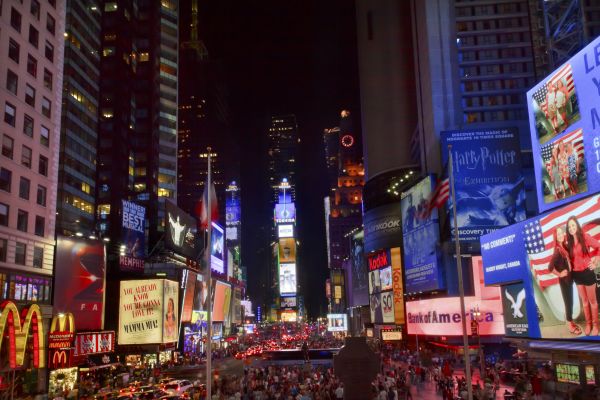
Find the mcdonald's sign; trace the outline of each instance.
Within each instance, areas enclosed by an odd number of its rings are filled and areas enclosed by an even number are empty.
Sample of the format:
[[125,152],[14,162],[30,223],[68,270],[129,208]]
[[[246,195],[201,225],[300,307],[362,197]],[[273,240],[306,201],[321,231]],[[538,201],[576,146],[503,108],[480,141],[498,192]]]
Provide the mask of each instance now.
[[0,304],[0,353],[6,336],[8,343],[9,367],[12,369],[23,366],[29,337],[31,336],[32,342],[32,360],[34,368],[45,368],[45,339],[41,309],[36,303],[24,308],[20,314],[17,307],[12,301],[5,301]]
[[70,366],[71,356],[75,331],[75,321],[72,313],[61,313],[54,316],[51,322],[48,342],[49,354],[49,367],[54,369],[57,368],[65,368]]

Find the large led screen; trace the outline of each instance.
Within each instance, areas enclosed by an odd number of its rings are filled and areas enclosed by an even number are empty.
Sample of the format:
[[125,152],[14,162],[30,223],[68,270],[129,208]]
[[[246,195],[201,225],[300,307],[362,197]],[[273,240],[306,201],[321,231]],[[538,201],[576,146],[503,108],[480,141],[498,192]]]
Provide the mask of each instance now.
[[598,155],[600,141],[595,133],[600,129],[600,98],[598,90],[598,54],[600,43],[599,36],[527,93],[527,99],[539,211],[544,211],[570,202],[600,191],[600,159]]
[[183,211],[170,201],[166,199],[165,204],[165,246],[169,249],[190,259],[196,260],[200,250],[200,245],[197,236],[197,231],[196,220],[188,214]]
[[347,314],[328,314],[327,316],[328,322],[328,326],[327,330],[331,332],[342,332],[347,331]]
[[119,262],[121,270],[126,271],[143,272],[144,268],[145,246],[145,207],[139,205],[130,201],[122,200],[122,236],[125,249],[119,254]]
[[216,280],[214,284],[213,308],[212,319],[214,321],[224,321],[228,318],[230,305],[231,301],[231,285],[221,281]]
[[295,203],[287,203],[283,204],[279,203],[275,207],[275,221],[278,223],[291,222],[295,221],[296,214]]
[[[457,220],[459,228],[459,237],[461,241],[478,241],[481,235],[523,220],[526,216],[524,179],[522,173],[518,128],[500,128],[498,129],[479,129],[442,132],[442,158],[445,165],[448,161],[448,145],[452,145],[453,172],[456,197]],[[449,218],[450,226],[454,230],[453,218]],[[452,207],[452,199],[450,199],[448,209]]]
[[212,270],[221,274],[225,274],[224,257],[225,245],[223,228],[221,228],[217,223],[212,223],[211,244],[211,268]]
[[278,246],[279,262],[282,263],[296,263],[296,243],[294,238],[283,238],[279,240]]
[[296,263],[288,263],[286,264],[279,264],[279,281],[280,295],[285,296],[296,295],[297,288]]
[[436,246],[439,241],[439,230],[437,209],[428,212],[427,202],[431,195],[434,182],[432,177],[428,176],[407,191],[402,193],[401,199],[402,226],[404,246],[405,291],[409,293],[415,293],[436,290],[443,287],[443,283],[440,278]]
[[359,306],[368,304],[369,284],[369,280],[367,268],[367,262],[364,251],[364,231],[360,230],[351,237],[351,282],[352,294],[351,298],[352,302],[352,306]]

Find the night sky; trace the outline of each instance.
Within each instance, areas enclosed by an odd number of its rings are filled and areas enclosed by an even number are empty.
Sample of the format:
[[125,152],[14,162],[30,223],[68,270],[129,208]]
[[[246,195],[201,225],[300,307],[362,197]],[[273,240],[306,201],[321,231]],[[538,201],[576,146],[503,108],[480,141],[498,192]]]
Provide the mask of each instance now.
[[327,189],[322,132],[324,128],[338,126],[340,109],[351,109],[357,130],[359,126],[359,98],[356,50],[354,2],[349,0],[259,1],[220,0],[200,2],[200,37],[205,43],[211,58],[220,60],[225,69],[234,133],[241,148],[242,226],[242,263],[248,269],[248,294],[255,303],[265,305],[266,271],[269,265],[269,227],[272,222],[266,171],[266,134],[270,115],[296,113],[301,141],[298,158],[297,181],[297,229],[299,242],[299,281],[310,318],[326,313],[325,280],[328,277],[323,202]]

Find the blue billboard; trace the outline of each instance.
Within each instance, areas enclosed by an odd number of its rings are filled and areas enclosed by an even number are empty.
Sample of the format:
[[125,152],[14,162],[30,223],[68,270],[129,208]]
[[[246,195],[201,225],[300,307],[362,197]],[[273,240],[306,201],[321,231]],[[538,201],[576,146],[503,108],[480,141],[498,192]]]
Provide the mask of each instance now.
[[428,209],[428,201],[432,192],[433,178],[429,175],[407,191],[401,194],[401,205],[402,227],[404,247],[405,293],[415,293],[435,290],[445,287],[440,277],[437,249],[437,245],[439,241],[439,233],[438,214],[436,208],[429,214]]
[[275,205],[274,217],[276,222],[294,222],[296,217],[295,203],[279,203]]
[[124,271],[139,272],[143,272],[144,268],[145,246],[145,207],[139,205],[135,203],[126,200],[122,200],[122,237],[124,248],[121,249],[119,259],[120,269]]
[[[457,208],[457,220],[459,228],[459,237],[461,241],[478,241],[480,236],[525,219],[526,215],[524,182],[521,165],[521,158],[518,129],[514,128],[465,130],[442,132],[442,158],[445,166],[448,161],[448,145],[452,145],[452,171],[454,176]],[[454,220],[450,217],[450,228],[454,229]],[[449,210],[452,206],[451,198],[448,203]]]
[[600,191],[600,140],[596,134],[600,128],[600,79],[598,75],[600,68],[600,36],[528,92],[527,99],[538,202],[540,212],[563,205],[591,194]]
[[497,230],[489,234],[481,236],[481,252],[484,262],[484,277],[486,285],[491,285],[502,284],[522,280],[527,273],[528,269],[527,264],[528,262],[523,238],[525,222],[521,222],[505,228]]

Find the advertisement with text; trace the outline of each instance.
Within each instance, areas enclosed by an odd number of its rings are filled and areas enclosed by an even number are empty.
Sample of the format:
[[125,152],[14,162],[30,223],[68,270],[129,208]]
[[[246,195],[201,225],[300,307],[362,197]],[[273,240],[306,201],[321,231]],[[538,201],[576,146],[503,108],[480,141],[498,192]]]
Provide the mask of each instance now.
[[144,268],[145,246],[145,207],[139,205],[130,201],[122,200],[122,239],[125,246],[124,252],[121,252],[119,259],[120,268],[124,271],[143,272]]

